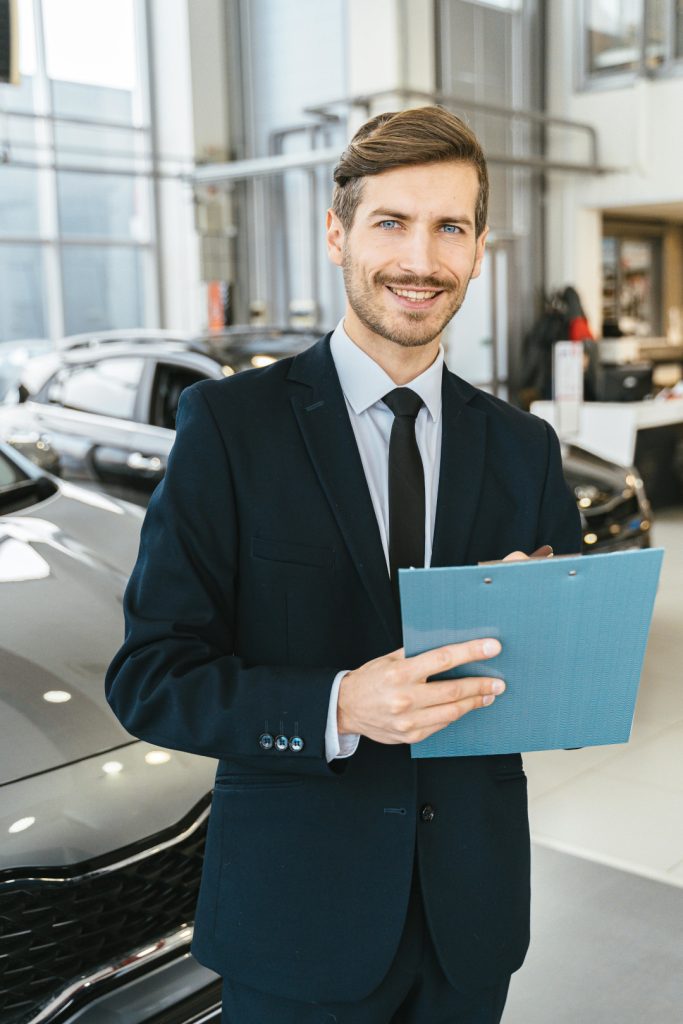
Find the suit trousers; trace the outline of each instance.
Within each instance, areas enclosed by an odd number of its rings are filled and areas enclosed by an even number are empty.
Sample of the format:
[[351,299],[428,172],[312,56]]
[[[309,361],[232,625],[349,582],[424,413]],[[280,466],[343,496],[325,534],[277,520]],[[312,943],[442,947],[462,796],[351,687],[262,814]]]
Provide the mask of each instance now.
[[360,1002],[325,1004],[294,1001],[246,987],[225,978],[223,984],[222,1024],[263,1024],[267,1021],[276,1021],[280,1024],[499,1024],[505,1006],[510,980],[509,975],[492,987],[472,993],[463,993],[453,988],[444,975],[429,933],[416,869],[414,876],[404,929],[395,957],[387,974],[376,990]]

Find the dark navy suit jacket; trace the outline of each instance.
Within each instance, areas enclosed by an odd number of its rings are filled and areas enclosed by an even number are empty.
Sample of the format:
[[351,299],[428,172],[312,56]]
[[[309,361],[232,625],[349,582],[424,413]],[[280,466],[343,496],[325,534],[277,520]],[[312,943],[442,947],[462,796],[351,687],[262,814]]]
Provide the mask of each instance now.
[[[129,732],[150,742],[219,759],[192,950],[202,963],[244,984],[290,998],[324,1001],[360,1000],[380,982],[395,953],[406,912],[416,841],[426,913],[443,968],[454,985],[466,989],[486,987],[521,965],[529,941],[529,844],[525,781],[520,755],[411,760],[407,745],[385,746],[363,738],[354,756],[327,764],[324,737],[333,676],[401,646],[401,630],[373,508],[327,337],[299,356],[219,382],[204,381],[183,392],[168,471],[148,506],[138,559],[125,595],[126,637],[106,676],[109,703]],[[576,505],[563,480],[558,440],[546,423],[476,389],[445,370],[443,380],[443,439],[432,565],[470,564],[550,543],[558,554],[580,550],[580,525]],[[304,738],[302,751],[262,750],[258,740],[263,732]],[[421,821],[419,809],[428,802],[436,810],[432,822]]]

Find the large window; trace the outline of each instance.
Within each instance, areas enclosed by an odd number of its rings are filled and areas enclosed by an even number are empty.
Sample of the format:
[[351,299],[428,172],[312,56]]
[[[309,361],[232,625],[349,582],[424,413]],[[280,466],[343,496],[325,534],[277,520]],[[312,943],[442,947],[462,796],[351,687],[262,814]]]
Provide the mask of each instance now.
[[618,84],[637,75],[650,75],[679,69],[683,54],[683,0],[584,0],[581,30],[583,42],[583,71],[585,85],[600,82]]
[[145,67],[144,0],[18,0],[21,85],[0,85],[0,124],[5,160],[0,166],[0,267],[7,268],[1,287],[0,340],[45,336],[55,338],[68,332],[155,324],[156,265],[152,213],[151,145],[146,93],[140,69]]

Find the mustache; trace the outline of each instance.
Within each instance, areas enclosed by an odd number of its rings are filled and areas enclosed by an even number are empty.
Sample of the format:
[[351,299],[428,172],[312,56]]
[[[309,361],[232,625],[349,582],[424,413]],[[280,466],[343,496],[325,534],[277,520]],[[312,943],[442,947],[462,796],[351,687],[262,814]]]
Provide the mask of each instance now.
[[406,275],[399,277],[390,277],[379,272],[376,277],[377,283],[387,286],[400,288],[413,289],[421,289],[439,291],[453,291],[453,286],[452,282],[446,281],[442,281],[434,277],[420,278],[413,275]]

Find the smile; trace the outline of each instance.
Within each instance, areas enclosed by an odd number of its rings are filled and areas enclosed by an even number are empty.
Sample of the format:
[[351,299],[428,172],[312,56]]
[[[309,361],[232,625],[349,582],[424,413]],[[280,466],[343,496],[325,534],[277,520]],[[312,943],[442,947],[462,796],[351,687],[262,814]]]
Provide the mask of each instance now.
[[441,290],[422,290],[394,287],[387,285],[387,289],[405,306],[411,306],[424,307],[430,304],[441,294]]

